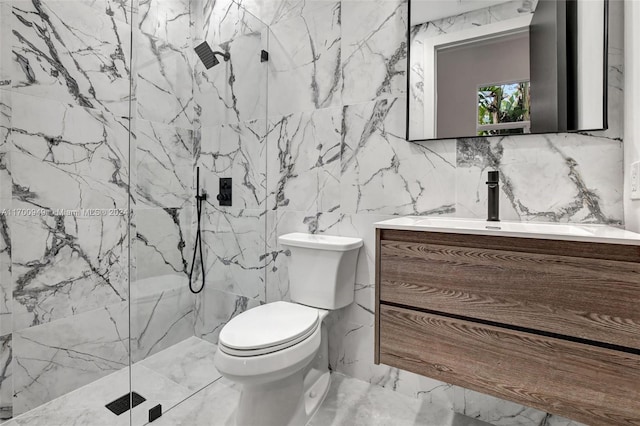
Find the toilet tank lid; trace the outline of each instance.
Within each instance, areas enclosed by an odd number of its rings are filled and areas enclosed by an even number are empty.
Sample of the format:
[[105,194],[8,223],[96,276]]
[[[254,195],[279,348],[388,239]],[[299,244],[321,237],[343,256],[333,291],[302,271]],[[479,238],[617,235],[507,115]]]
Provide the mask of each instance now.
[[309,248],[322,250],[343,251],[353,250],[362,246],[364,241],[361,238],[334,236],[322,234],[292,233],[283,235],[278,238],[279,242],[283,245],[297,247]]

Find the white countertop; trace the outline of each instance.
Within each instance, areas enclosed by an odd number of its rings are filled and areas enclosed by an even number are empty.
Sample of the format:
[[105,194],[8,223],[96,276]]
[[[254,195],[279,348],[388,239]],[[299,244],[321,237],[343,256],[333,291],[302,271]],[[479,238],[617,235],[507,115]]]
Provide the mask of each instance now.
[[640,245],[640,234],[606,225],[563,223],[526,222],[503,221],[497,222],[490,222],[479,219],[447,218],[420,216],[406,216],[375,223],[375,228],[384,229],[422,231],[511,237],[545,239],[632,245]]

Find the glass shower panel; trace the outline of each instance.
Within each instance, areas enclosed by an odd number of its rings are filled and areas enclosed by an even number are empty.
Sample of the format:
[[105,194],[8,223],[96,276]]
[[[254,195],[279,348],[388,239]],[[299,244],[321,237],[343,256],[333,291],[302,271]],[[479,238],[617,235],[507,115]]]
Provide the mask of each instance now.
[[0,423],[17,424],[12,418],[21,417],[20,425],[39,420],[41,424],[73,424],[79,418],[94,419],[94,424],[110,424],[105,404],[129,391],[129,130],[131,50],[131,6],[129,2],[62,0],[0,0]]
[[[131,154],[132,170],[131,279],[131,390],[152,401],[151,406],[161,404],[163,413],[221,378],[213,364],[220,327],[233,316],[265,301],[264,251],[266,181],[267,87],[267,64],[261,61],[261,52],[268,49],[267,26],[233,1],[148,0],[140,3],[134,30],[134,90]],[[200,189],[207,193],[200,216],[205,285],[201,292],[194,294],[189,288],[198,224],[195,179],[199,167]],[[221,207],[217,199],[220,178],[232,178],[232,206]],[[216,65],[207,69],[194,48],[204,42],[215,52]],[[202,272],[198,247],[191,286],[197,291],[202,287]],[[132,411],[133,425],[144,424],[147,420],[147,409]]]

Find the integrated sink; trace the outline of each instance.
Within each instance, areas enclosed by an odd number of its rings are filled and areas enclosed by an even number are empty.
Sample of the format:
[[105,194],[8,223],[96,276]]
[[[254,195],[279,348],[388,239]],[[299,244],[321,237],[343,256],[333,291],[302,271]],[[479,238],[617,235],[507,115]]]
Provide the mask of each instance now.
[[495,222],[478,219],[446,218],[415,216],[407,216],[376,223],[376,228],[407,230],[488,235],[496,235],[526,238],[557,239],[566,240],[615,243],[633,245],[640,245],[640,234],[605,225],[531,222],[499,221]]

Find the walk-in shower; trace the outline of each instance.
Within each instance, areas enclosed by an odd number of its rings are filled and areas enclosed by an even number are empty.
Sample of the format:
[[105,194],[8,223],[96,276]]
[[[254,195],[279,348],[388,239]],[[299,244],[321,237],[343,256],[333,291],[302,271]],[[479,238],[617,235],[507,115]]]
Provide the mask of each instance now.
[[[231,0],[208,2],[200,0],[163,0],[108,2],[33,0],[20,1],[0,0],[0,317],[0,424],[36,424],[144,425],[220,378],[213,365],[219,330],[232,316],[265,298],[240,288],[264,284],[265,226],[245,235],[235,229],[267,215],[264,202],[251,203],[246,188],[256,188],[256,199],[266,200],[262,174],[244,176],[251,155],[251,167],[264,169],[254,151],[266,139],[266,66],[257,59],[268,44],[268,26]],[[215,195],[219,179],[228,177],[242,183],[233,206],[227,207],[207,198],[202,189]],[[213,52],[204,40],[222,48]],[[228,65],[206,71],[220,62]],[[246,266],[248,256],[257,266]]]

